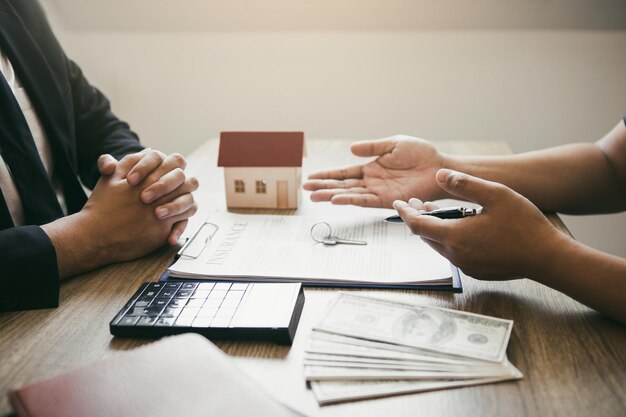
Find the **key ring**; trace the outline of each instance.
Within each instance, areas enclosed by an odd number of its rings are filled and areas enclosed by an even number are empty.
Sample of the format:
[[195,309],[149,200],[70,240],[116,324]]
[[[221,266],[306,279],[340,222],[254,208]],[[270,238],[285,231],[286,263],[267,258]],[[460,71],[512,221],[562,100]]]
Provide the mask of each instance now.
[[[310,230],[310,233],[311,237],[315,242],[320,243],[325,243],[326,238],[332,235],[332,229],[329,223],[325,222],[319,222],[314,224],[313,224]],[[328,229],[328,233],[321,239],[318,239],[314,233],[315,229],[319,229],[320,226],[324,227],[324,226]]]

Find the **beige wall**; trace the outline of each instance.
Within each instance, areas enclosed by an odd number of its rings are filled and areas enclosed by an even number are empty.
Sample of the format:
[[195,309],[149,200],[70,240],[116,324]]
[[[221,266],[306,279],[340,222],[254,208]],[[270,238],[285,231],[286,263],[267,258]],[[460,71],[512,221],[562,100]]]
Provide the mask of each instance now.
[[[517,152],[575,141],[594,141],[615,125],[626,112],[626,31],[551,31],[547,30],[493,31],[332,31],[115,31],[68,30],[57,24],[59,36],[69,55],[81,64],[88,78],[110,96],[116,112],[131,123],[146,145],[169,152],[189,153],[207,138],[216,137],[222,130],[304,130],[307,137],[362,139],[404,133],[435,140],[506,140]],[[577,238],[595,247],[626,257],[626,214],[579,219],[567,217],[567,222]]]

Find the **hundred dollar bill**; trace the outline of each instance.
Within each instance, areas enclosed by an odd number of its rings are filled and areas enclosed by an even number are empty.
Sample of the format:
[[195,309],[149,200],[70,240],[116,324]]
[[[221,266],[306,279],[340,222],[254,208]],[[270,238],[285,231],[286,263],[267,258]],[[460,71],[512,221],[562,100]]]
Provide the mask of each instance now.
[[502,377],[513,378],[520,372],[509,363],[504,366],[486,368],[481,370],[463,371],[452,370],[446,371],[436,371],[405,369],[405,370],[364,367],[364,368],[311,365],[304,365],[304,376],[307,381],[370,380],[446,380],[469,379],[496,377]]
[[311,382],[311,387],[319,404],[323,405],[350,401],[384,397],[396,395],[429,391],[492,383],[518,378],[514,377],[496,377],[494,378],[483,378],[464,380],[436,381],[429,380],[423,381],[315,381]]
[[501,362],[504,358],[513,325],[513,321],[476,314],[442,308],[403,303],[353,295],[340,292],[313,330],[357,338],[419,348],[435,352],[493,362]]
[[311,338],[307,347],[305,347],[305,352],[309,354],[327,354],[359,357],[379,359],[388,359],[414,361],[454,365],[482,365],[491,363],[486,361],[441,354],[411,347],[395,345],[380,342],[368,341],[345,336],[336,335],[328,333],[313,331],[311,334]]
[[367,367],[393,369],[408,369],[421,370],[444,371],[481,371],[487,368],[494,369],[499,368],[503,365],[499,363],[483,362],[470,365],[456,365],[441,363],[437,363],[418,361],[369,358],[338,355],[317,354],[305,353],[303,360],[305,365],[339,366],[340,367]]

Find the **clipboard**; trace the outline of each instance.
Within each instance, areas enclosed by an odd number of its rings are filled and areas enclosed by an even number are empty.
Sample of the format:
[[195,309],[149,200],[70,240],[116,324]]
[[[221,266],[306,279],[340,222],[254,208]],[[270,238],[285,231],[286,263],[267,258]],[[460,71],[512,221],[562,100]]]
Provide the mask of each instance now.
[[[370,282],[365,283],[361,282],[356,283],[348,282],[330,282],[322,280],[318,281],[314,279],[304,280],[293,279],[286,277],[279,278],[273,277],[262,278],[249,276],[249,281],[264,282],[300,282],[307,287],[348,288],[366,288],[399,289],[428,290],[445,291],[461,293],[463,289],[460,271],[456,266],[450,264],[451,276],[451,284],[444,284],[440,285],[432,284],[394,284]],[[201,224],[187,240],[178,252],[172,264],[182,257],[190,259],[196,259],[200,257],[219,230],[220,226],[207,220]],[[245,277],[237,276],[220,278],[208,276],[193,278],[211,281],[248,281]],[[171,277],[168,269],[160,276],[159,281],[184,281],[189,279],[187,278]]]

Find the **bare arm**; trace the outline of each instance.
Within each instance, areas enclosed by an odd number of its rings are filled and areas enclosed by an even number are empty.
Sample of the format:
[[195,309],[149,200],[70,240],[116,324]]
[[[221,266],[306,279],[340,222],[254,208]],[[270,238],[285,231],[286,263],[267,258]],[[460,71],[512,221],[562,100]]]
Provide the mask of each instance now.
[[528,198],[543,211],[553,211],[576,214],[616,212],[626,209],[626,127],[623,120],[604,137],[594,144],[572,144],[531,152],[508,156],[488,157],[458,157],[446,155],[444,165],[448,168],[507,185]]
[[425,201],[451,197],[438,187],[435,180],[437,169],[448,168],[504,184],[524,195],[545,211],[557,211],[567,213],[600,213],[626,210],[626,128],[622,120],[606,136],[594,144],[574,144],[515,155],[486,157],[453,156],[438,152],[430,142],[413,137],[397,136],[379,140],[357,142],[352,145],[352,151],[355,155],[367,157],[377,156],[376,160],[365,164],[341,169],[331,169],[311,174],[303,188],[314,192],[310,195],[313,201],[330,201],[334,204],[348,204],[377,207],[390,207],[395,199],[407,200],[413,196]]
[[452,220],[445,220],[418,214],[420,209],[433,209],[432,202],[423,206],[421,201],[414,199],[408,203],[397,201],[393,204],[408,226],[427,243],[470,276],[480,279],[496,280],[526,277],[558,290],[587,305],[621,322],[626,324],[626,304],[623,297],[626,292],[626,260],[587,247],[556,229],[530,201],[506,186],[464,174],[441,169],[437,175],[438,184],[450,195],[478,203],[484,207],[483,213],[471,218]]

